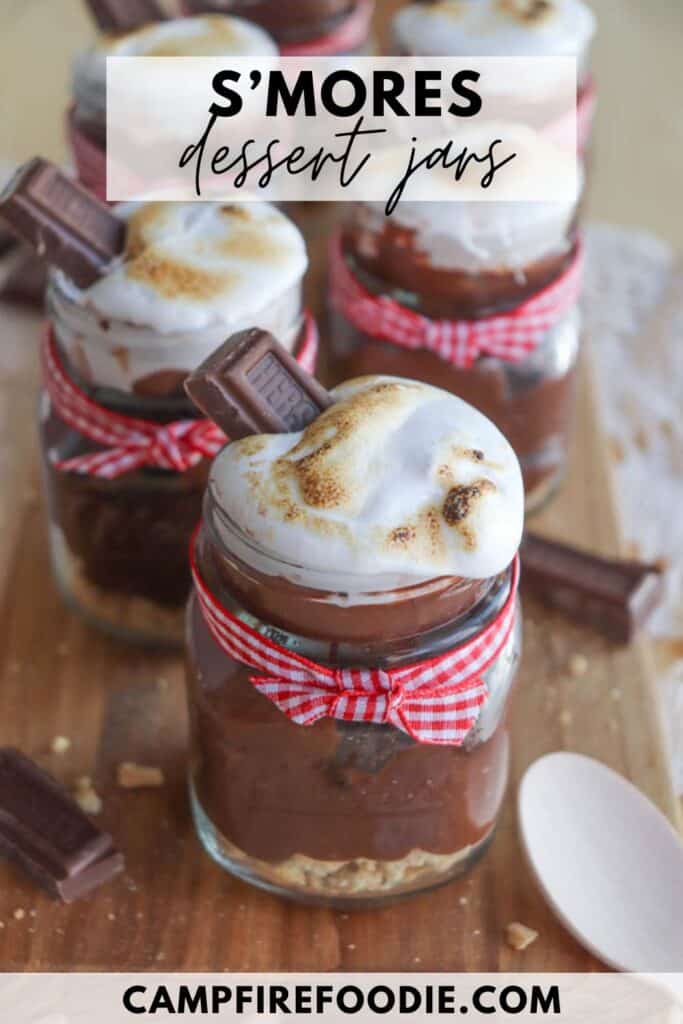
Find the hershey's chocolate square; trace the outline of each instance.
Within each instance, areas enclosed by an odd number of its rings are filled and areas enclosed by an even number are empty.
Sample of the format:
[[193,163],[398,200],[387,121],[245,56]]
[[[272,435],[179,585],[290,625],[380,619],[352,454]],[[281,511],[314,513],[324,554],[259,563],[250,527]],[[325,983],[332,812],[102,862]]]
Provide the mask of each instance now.
[[0,218],[46,262],[58,266],[81,288],[89,287],[100,277],[112,260],[121,254],[125,245],[126,223],[114,215],[108,207],[64,174],[54,165],[40,158],[35,158],[18,170],[0,197]]
[[332,403],[332,398],[314,377],[301,368],[293,357],[268,332],[252,329],[233,336],[200,366],[185,382],[186,391],[195,404],[233,440],[259,433],[286,433],[299,431],[311,422]]

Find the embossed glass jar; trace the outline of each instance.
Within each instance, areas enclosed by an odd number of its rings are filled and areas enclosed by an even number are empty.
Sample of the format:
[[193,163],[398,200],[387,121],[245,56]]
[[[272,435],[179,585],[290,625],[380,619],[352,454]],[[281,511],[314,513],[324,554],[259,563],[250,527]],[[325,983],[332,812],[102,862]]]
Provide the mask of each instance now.
[[[332,346],[334,382],[378,372],[420,380],[453,392],[483,412],[507,436],[519,459],[524,477],[527,514],[537,510],[554,494],[564,476],[574,417],[577,367],[581,343],[581,315],[574,301],[532,351],[516,362],[481,353],[470,366],[460,365],[427,348],[403,346],[363,330],[350,319],[333,296]],[[362,289],[376,300],[388,299],[434,322],[445,321],[474,324],[515,310],[568,274],[578,258],[579,243],[573,218],[544,253],[521,267],[472,258],[469,248],[477,242],[449,234],[448,217],[444,218],[433,249],[426,245],[418,228],[403,221],[400,205],[394,217],[387,218],[380,203],[350,203],[340,239],[340,261]],[[411,204],[424,208],[437,204]],[[469,204],[486,208],[488,203]]]
[[[209,463],[206,458],[183,473],[151,465],[131,470],[113,479],[61,468],[56,464],[100,451],[104,448],[61,418],[45,391],[41,403],[41,439],[52,561],[57,582],[66,601],[93,624],[126,640],[148,643],[181,645],[183,637],[184,611],[191,583],[187,554],[190,536],[199,519]],[[222,327],[196,333],[161,334],[149,327],[109,319],[75,301],[68,282],[59,272],[52,273],[48,289],[48,316],[56,353],[66,375],[88,398],[112,413],[160,424],[196,419],[198,414],[183,392],[183,379],[226,338]],[[309,344],[312,322],[303,315],[300,282],[263,311],[263,326],[272,325],[298,357]]]
[[[171,58],[237,57],[242,56],[275,57],[278,51],[275,42],[257,25],[225,16],[224,9],[221,14],[202,17],[181,17],[149,23],[126,33],[101,33],[93,44],[76,55],[72,72],[72,104],[67,114],[67,133],[79,180],[100,198],[106,199],[107,177],[107,157],[124,161],[124,165],[118,169],[120,176],[124,173],[126,154],[148,149],[151,137],[158,154],[163,153],[168,167],[173,169],[188,140],[178,137],[178,119],[167,115],[165,108],[154,103],[154,98],[145,91],[140,96],[133,92],[127,99],[127,109],[136,114],[117,126],[120,131],[117,153],[107,153],[107,61],[111,58],[133,58],[148,57]],[[133,182],[129,191],[140,192]]]
[[[392,725],[323,718],[309,726],[295,724],[250,682],[253,671],[229,657],[210,631],[196,593],[189,600],[187,628],[187,682],[191,729],[190,782],[192,806],[198,835],[210,855],[227,870],[260,887],[295,899],[347,908],[374,904],[442,884],[466,872],[489,845],[507,784],[509,752],[509,702],[519,660],[521,629],[519,613],[496,658],[483,673],[489,696],[461,747],[421,743]],[[405,589],[349,596],[329,591],[329,577],[321,573],[319,590],[290,581],[297,568],[273,561],[229,520],[207,492],[203,523],[195,548],[197,572],[216,600],[260,635],[274,640],[282,647],[330,667],[395,668],[436,656],[471,639],[497,617],[510,598],[512,568],[491,580],[438,579]]]

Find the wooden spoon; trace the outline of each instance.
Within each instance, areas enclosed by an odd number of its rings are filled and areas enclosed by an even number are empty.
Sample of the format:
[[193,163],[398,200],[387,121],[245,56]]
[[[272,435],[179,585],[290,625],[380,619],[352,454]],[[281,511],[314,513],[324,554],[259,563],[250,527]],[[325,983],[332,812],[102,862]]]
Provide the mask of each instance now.
[[555,753],[541,758],[527,770],[519,789],[518,808],[523,843],[534,875],[556,915],[582,945],[608,965],[623,971],[642,972],[683,971],[683,846],[680,836],[660,811],[628,781],[595,759],[572,753]]

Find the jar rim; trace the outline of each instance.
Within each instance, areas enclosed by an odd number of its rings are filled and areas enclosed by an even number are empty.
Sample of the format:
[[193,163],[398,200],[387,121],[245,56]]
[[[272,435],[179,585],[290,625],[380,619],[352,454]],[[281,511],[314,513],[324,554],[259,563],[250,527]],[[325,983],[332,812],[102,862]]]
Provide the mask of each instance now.
[[[382,630],[368,635],[303,629],[291,622],[284,623],[264,609],[254,607],[245,594],[236,592],[228,585],[226,590],[215,577],[207,576],[196,548],[201,530],[205,529],[206,519],[196,532],[192,542],[192,560],[205,584],[214,594],[217,600],[254,630],[274,639],[281,645],[322,663],[340,666],[399,666],[414,662],[417,656],[432,658],[476,637],[499,614],[509,597],[515,574],[516,559],[501,573],[486,581],[488,586],[477,594],[472,604],[454,614],[418,625],[412,630],[386,633]],[[196,591],[190,605],[190,622],[197,599]],[[394,617],[383,622],[396,624]],[[429,598],[422,587],[422,596]]]
[[203,526],[208,532],[210,540],[226,557],[234,559],[261,575],[283,578],[293,585],[317,595],[321,601],[352,597],[348,604],[386,603],[399,595],[402,601],[416,598],[447,587],[451,590],[466,589],[477,583],[493,583],[497,576],[481,579],[445,575],[420,578],[414,575],[357,573],[352,571],[345,572],[343,577],[328,570],[291,562],[260,544],[232,519],[212,494],[212,482],[209,478],[203,505]]
[[[51,297],[62,303],[69,313],[87,320],[107,323],[109,331],[114,334],[118,328],[144,337],[145,346],[157,340],[159,347],[168,347],[169,341],[175,335],[162,333],[150,325],[109,316],[92,303],[86,302],[79,302],[72,291],[75,287],[65,273],[57,267],[49,267],[47,277],[47,295],[49,304]],[[48,311],[52,314],[51,319],[58,318],[48,304]],[[186,330],[177,332],[178,337],[191,333]]]
[[[62,270],[54,266],[48,268],[47,281],[48,303],[51,297],[62,303],[68,312],[80,317],[101,323],[106,322],[108,332],[125,331],[140,343],[142,339],[146,348],[156,347],[162,350],[166,350],[188,338],[197,338],[222,332],[222,336],[230,333],[230,327],[217,323],[211,323],[198,327],[185,327],[171,331],[162,330],[150,324],[112,316],[97,307],[93,302],[79,302],[72,289],[76,287]],[[298,312],[291,329],[300,332],[304,321],[303,301],[301,299],[301,282],[297,282],[291,290],[292,294],[299,292]],[[267,309],[268,305],[287,300],[289,291],[271,300],[263,309]],[[255,319],[259,319],[259,314],[254,314]]]

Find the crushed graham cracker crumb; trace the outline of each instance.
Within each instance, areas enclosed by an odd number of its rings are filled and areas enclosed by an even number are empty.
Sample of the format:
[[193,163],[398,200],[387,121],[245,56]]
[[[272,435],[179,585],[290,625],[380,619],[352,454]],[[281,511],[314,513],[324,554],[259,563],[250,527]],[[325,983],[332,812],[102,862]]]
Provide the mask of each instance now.
[[103,804],[101,799],[93,787],[91,779],[87,776],[82,776],[77,780],[74,795],[75,800],[86,814],[97,815],[101,812]]
[[519,922],[514,922],[507,925],[505,931],[505,938],[508,945],[513,949],[517,951],[522,951],[528,948],[538,937],[538,932]]
[[124,762],[118,765],[117,774],[117,782],[120,787],[127,789],[150,788],[161,787],[164,783],[164,775],[160,768],[153,766],[140,765],[132,762]]
[[53,738],[50,747],[52,752],[58,755],[63,755],[67,753],[71,747],[71,740],[67,737],[59,735]]
[[584,655],[577,653],[572,655],[569,661],[569,671],[572,676],[578,678],[583,676],[587,673],[589,666],[589,661]]

